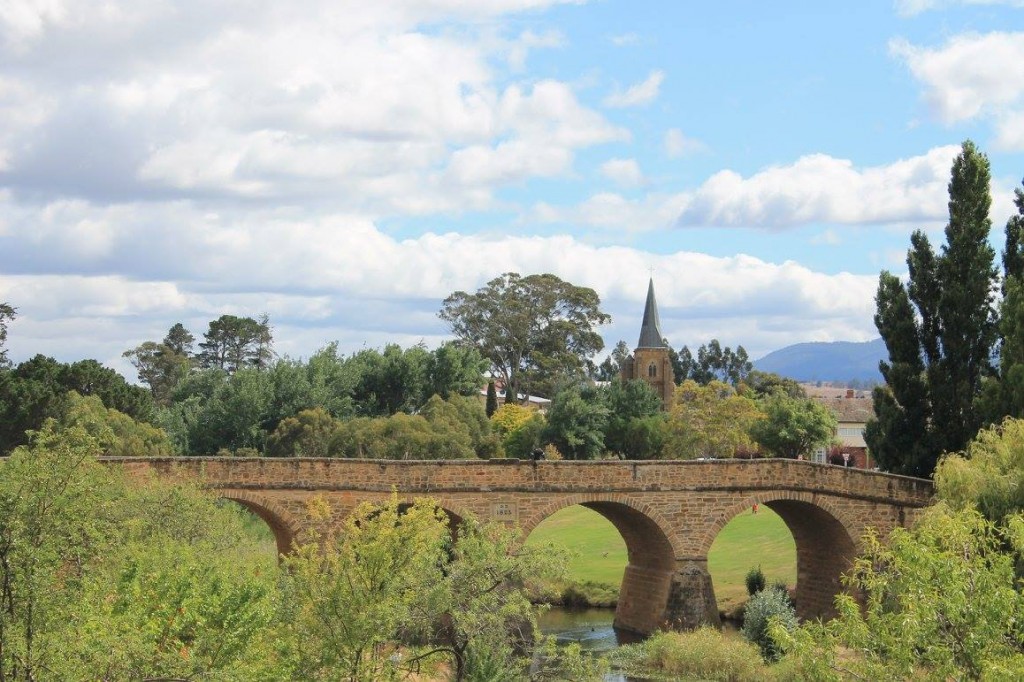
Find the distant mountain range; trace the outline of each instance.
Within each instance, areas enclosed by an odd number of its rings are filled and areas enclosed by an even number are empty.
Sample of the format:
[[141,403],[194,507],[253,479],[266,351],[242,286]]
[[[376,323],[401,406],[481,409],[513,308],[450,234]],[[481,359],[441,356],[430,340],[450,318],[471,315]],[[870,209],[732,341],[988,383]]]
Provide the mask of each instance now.
[[834,382],[882,382],[878,367],[879,361],[889,358],[883,340],[879,338],[868,342],[812,342],[795,344],[772,352],[753,363],[756,370],[771,372],[803,382],[827,381]]

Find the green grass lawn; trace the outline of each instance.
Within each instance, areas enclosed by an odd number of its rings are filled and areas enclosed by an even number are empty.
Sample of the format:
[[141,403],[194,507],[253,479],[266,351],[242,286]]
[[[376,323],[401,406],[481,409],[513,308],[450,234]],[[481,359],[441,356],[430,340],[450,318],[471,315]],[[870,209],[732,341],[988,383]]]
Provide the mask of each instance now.
[[[794,540],[781,518],[762,504],[756,516],[749,509],[736,517],[720,532],[709,553],[709,564],[719,608],[727,612],[746,599],[745,576],[750,568],[760,565],[769,583],[782,579],[791,587],[796,583],[796,554]],[[596,512],[578,505],[563,509],[542,522],[529,536],[527,544],[550,541],[569,548],[574,554],[569,566],[570,577],[576,582],[591,581],[619,586],[626,563],[626,550],[624,542],[613,525]]]

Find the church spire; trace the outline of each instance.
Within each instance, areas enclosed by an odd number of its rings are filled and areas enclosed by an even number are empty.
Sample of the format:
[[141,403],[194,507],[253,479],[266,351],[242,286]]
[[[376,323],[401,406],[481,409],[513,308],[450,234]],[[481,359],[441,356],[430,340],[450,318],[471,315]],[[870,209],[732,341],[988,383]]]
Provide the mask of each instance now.
[[660,324],[653,286],[653,278],[650,278],[649,287],[644,311],[638,348],[667,348],[664,338],[660,329]]

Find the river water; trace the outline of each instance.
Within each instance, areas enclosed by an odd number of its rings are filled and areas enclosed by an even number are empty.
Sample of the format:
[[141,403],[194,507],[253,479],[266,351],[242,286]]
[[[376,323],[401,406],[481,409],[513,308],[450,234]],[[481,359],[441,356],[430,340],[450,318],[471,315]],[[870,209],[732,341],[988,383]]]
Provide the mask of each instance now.
[[[541,614],[539,621],[541,631],[546,634],[554,635],[560,644],[578,642],[584,650],[596,653],[603,653],[614,649],[621,645],[642,641],[642,636],[613,629],[614,609],[571,609],[555,606]],[[646,678],[630,677],[614,671],[605,676],[605,682],[651,682]]]

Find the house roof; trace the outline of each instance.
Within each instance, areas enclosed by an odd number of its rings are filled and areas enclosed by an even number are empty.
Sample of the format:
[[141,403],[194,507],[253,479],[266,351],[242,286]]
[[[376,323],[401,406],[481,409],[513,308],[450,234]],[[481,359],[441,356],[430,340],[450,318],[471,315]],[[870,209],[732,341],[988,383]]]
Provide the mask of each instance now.
[[639,340],[637,348],[668,348],[660,329],[660,323],[653,285],[653,278],[650,279]]
[[873,403],[871,398],[818,398],[819,401],[831,409],[836,415],[838,423],[865,423],[874,416]]

